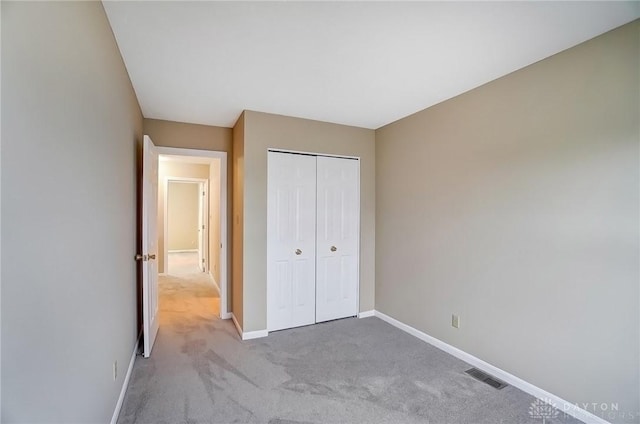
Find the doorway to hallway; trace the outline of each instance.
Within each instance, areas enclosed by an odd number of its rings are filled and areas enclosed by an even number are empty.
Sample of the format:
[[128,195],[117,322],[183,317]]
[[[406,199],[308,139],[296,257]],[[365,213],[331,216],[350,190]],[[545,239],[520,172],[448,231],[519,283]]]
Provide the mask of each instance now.
[[[215,315],[224,319],[228,318],[227,305],[227,165],[225,152],[220,152],[173,148],[157,147],[159,161],[158,184],[158,215],[159,291],[164,303],[169,302],[172,297],[186,295],[196,289],[196,295],[214,299]],[[182,295],[177,290],[185,290]]]

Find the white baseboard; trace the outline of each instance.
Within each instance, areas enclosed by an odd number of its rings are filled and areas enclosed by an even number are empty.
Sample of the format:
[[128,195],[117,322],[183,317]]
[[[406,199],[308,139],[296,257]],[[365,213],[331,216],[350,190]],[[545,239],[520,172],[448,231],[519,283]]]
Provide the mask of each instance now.
[[232,313],[228,312],[224,313],[221,313],[221,314],[220,318],[224,320],[233,318],[232,317]]
[[256,330],[258,331],[243,332],[242,335],[242,340],[248,340],[266,337],[268,336],[268,331],[266,330]]
[[269,336],[267,330],[260,330],[248,332],[243,331],[235,316],[232,311],[231,318],[240,336],[241,340],[247,340],[265,337]]
[[490,364],[472,355],[442,341],[395,319],[379,311],[375,310],[373,314],[384,321],[416,337],[421,340],[430,344],[460,359],[481,370],[486,372],[511,385],[543,401],[552,405],[562,412],[580,420],[586,423],[609,424],[609,422],[577,406],[530,383],[525,381],[514,375]]
[[375,310],[370,310],[368,311],[359,312],[358,314],[358,318],[363,318],[375,316]]
[[117,401],[113,415],[111,420],[111,424],[116,424],[120,413],[132,371],[137,354],[141,334],[136,341],[132,355],[130,361],[123,383],[118,400]]

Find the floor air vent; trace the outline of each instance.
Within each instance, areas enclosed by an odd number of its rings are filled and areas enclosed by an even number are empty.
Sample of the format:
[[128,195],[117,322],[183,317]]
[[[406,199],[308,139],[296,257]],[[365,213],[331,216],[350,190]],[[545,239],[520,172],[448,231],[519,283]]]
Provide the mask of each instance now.
[[474,378],[487,384],[499,390],[507,386],[507,384],[480,370],[476,368],[471,368],[465,372]]

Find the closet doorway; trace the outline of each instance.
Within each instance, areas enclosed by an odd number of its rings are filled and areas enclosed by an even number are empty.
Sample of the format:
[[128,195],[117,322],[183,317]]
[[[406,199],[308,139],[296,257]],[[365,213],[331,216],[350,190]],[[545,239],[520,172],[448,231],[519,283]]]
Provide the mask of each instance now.
[[267,322],[268,332],[357,315],[359,298],[359,269],[360,203],[359,158],[354,158],[276,151],[268,151],[267,252]]

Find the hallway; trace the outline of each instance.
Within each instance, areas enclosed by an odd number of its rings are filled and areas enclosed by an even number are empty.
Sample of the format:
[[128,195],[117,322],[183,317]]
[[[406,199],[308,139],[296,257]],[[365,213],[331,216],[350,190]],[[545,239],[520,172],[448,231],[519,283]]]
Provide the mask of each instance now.
[[[147,359],[137,356],[118,422],[118,423],[187,422],[182,419],[182,411],[185,407],[184,417],[188,416],[189,402],[193,402],[195,410],[200,405],[212,404],[208,394],[210,387],[204,391],[201,385],[192,384],[201,376],[198,370],[203,365],[193,357],[199,347],[204,349],[208,336],[222,327],[226,327],[227,337],[238,338],[235,329],[219,319],[220,301],[219,294],[209,275],[197,271],[180,275],[159,275],[159,289],[160,327],[151,357]],[[166,421],[166,417],[175,417],[174,420]],[[180,407],[174,403],[180,401]]]
[[197,322],[198,320],[209,321],[219,319],[220,305],[220,296],[217,288],[208,273],[196,271],[188,274],[172,275],[159,275],[159,281],[160,335],[163,330],[168,331],[174,331],[176,326]]
[[167,255],[168,260],[167,265],[167,274],[174,275],[182,275],[202,272],[199,267],[198,258],[198,251],[178,252],[173,252],[169,251]]

